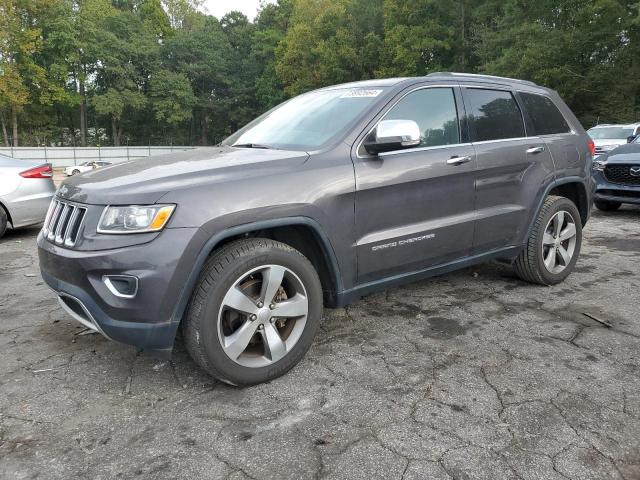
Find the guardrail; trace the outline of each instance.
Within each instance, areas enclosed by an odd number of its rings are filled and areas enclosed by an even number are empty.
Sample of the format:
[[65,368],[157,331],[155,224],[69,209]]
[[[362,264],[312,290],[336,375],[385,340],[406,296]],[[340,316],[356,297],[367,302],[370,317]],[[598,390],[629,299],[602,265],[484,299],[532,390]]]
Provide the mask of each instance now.
[[124,146],[121,147],[0,147],[0,155],[7,155],[18,159],[38,161],[45,163],[50,163],[55,167],[64,167],[76,165],[89,161],[103,161],[114,163],[140,158],[196,148],[191,146]]

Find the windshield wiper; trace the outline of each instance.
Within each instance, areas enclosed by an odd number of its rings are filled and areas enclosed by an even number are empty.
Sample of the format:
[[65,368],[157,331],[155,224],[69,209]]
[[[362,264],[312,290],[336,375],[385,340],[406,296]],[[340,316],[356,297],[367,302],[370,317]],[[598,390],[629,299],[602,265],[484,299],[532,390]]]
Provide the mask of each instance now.
[[243,144],[236,144],[232,145],[233,147],[244,148],[248,148],[267,149],[272,149],[273,147],[267,145],[252,143],[245,143]]

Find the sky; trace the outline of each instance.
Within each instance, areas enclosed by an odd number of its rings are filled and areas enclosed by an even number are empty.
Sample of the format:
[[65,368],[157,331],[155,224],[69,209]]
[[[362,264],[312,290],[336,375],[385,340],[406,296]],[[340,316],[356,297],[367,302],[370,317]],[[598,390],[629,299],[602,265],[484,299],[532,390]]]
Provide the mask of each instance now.
[[254,19],[259,8],[260,0],[204,0],[202,9],[208,13],[215,16],[219,19],[227,13],[234,10],[243,12],[250,20]]

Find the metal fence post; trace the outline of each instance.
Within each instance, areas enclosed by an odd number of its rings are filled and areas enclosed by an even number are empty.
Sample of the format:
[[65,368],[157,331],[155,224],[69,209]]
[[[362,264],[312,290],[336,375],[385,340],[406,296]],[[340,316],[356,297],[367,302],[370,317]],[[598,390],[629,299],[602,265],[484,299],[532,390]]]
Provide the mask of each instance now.
[[73,149],[73,158],[74,166],[78,165],[77,164],[76,153],[76,148],[77,148],[74,144]]

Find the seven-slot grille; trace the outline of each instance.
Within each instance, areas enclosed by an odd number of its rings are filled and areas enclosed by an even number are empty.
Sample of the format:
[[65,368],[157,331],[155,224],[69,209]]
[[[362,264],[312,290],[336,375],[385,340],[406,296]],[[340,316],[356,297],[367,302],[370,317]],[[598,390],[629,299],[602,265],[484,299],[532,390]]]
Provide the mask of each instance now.
[[43,235],[50,241],[60,245],[71,247],[75,245],[80,229],[86,213],[86,208],[58,200],[54,200],[51,205],[45,219],[43,230]]
[[631,172],[632,167],[636,172],[636,169],[640,169],[640,165],[607,165],[604,172],[606,179],[613,183],[629,185],[640,185],[640,174],[634,175]]

